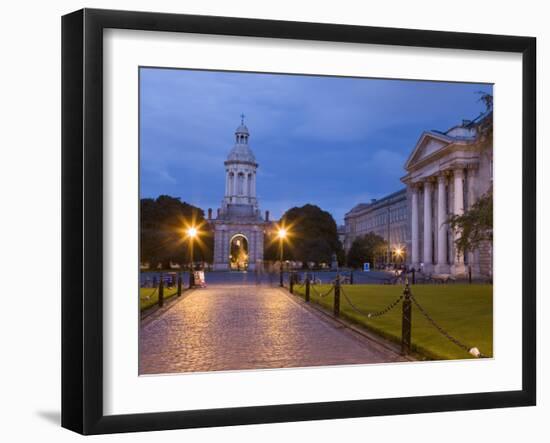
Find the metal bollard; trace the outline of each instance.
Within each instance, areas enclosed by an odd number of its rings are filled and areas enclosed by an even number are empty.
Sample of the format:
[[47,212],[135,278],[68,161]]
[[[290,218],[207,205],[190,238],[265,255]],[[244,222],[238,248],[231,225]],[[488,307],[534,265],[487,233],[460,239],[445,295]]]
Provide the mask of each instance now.
[[291,273],[289,276],[289,290],[291,294],[293,294],[294,286],[294,280],[295,274]]
[[283,271],[281,266],[280,275],[280,287],[283,287],[284,286],[283,277]]
[[159,307],[162,307],[164,303],[164,285],[163,276],[161,275],[159,283],[159,287],[158,292],[159,292],[158,299],[158,303]]
[[354,283],[354,273],[352,270],[350,273],[350,285],[353,285]]
[[401,353],[405,355],[409,354],[411,349],[411,329],[412,305],[410,295],[410,289],[407,281],[405,285],[404,293],[404,297],[402,311],[402,330]]
[[472,272],[471,265],[468,265],[468,276],[469,284],[473,283],[472,282]]
[[333,310],[334,316],[339,317],[340,311],[340,280],[339,275],[337,275],[334,288],[334,305]]
[[305,300],[306,302],[310,302],[310,280],[309,276],[306,276],[305,287]]
[[178,273],[177,282],[177,295],[178,297],[181,296],[182,292],[182,280],[181,275],[182,274]]
[[413,285],[416,284],[415,275],[415,269],[413,266],[412,271],[412,283]]

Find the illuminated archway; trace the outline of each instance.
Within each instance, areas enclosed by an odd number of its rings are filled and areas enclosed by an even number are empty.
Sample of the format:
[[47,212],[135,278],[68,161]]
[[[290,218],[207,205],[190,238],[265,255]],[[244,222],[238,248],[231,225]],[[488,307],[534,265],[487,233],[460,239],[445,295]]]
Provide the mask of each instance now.
[[248,240],[246,236],[242,234],[236,234],[231,237],[229,248],[230,252],[230,269],[235,270],[245,270],[248,268],[249,260],[248,246],[249,244]]

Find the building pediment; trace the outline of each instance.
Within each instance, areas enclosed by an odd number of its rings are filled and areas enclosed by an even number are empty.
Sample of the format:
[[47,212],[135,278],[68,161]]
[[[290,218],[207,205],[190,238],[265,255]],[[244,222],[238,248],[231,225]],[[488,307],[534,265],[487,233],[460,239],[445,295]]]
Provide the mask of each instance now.
[[420,137],[406,163],[404,168],[408,171],[416,165],[420,163],[425,159],[431,157],[437,152],[445,149],[448,145],[452,144],[454,140],[446,135],[430,131],[425,131]]
[[479,163],[479,152],[474,138],[457,138],[432,132],[423,133],[406,163],[405,167],[407,174],[400,179],[404,183],[412,183],[424,180],[429,177],[433,177],[442,171],[453,169],[459,167],[468,167]]

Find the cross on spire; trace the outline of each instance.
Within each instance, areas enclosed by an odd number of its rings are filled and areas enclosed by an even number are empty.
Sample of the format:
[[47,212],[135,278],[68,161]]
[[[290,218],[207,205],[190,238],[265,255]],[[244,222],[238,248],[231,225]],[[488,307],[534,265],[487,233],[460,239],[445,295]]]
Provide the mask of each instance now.
[[240,118],[241,116],[241,125],[244,125],[244,120],[245,116],[244,113],[241,113]]

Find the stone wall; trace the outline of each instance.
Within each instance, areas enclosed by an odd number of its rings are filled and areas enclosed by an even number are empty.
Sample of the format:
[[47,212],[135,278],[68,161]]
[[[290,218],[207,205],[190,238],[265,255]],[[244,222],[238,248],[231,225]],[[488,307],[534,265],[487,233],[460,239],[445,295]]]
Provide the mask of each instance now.
[[241,235],[246,238],[248,245],[249,264],[248,269],[254,270],[257,263],[263,261],[264,247],[264,222],[251,223],[225,222],[214,222],[215,237],[214,242],[214,270],[230,270],[229,258],[230,252],[230,243],[232,238],[237,235]]

